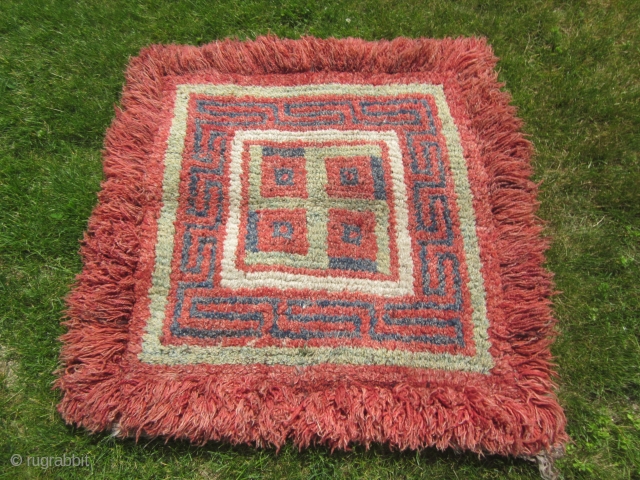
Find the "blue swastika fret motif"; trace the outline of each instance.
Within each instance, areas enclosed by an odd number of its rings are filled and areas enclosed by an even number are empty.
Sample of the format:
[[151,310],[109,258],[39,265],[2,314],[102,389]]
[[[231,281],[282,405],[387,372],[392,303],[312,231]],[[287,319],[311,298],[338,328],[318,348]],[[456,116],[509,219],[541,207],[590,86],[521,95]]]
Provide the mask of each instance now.
[[[196,163],[188,171],[187,217],[193,220],[186,223],[182,239],[180,269],[184,279],[198,278],[192,281],[180,280],[177,284],[175,305],[170,326],[171,333],[178,337],[217,338],[250,337],[258,338],[268,334],[276,338],[302,339],[323,338],[360,338],[367,336],[376,341],[394,341],[465,347],[460,316],[462,312],[462,283],[459,260],[453,251],[430,250],[452,245],[454,233],[449,202],[444,189],[448,186],[442,150],[436,138],[437,130],[429,102],[422,98],[324,101],[297,101],[285,102],[221,100],[204,98],[195,101],[191,160]],[[274,127],[316,129],[344,127],[350,126],[397,128],[410,155],[405,164],[418,179],[410,185],[417,229],[425,234],[418,241],[420,292],[430,300],[403,302],[384,301],[379,304],[363,301],[311,300],[241,295],[225,297],[218,295],[214,281],[219,242],[218,232],[223,216],[225,163],[234,128],[253,129]],[[376,199],[385,199],[382,159],[372,159]],[[198,328],[181,324],[182,318],[233,324],[234,328]],[[273,173],[277,185],[292,185],[295,180],[293,169],[281,168]],[[356,225],[343,224],[343,241],[357,245],[361,233]],[[358,169],[345,168],[339,172],[342,185],[358,185]],[[291,236],[291,226],[284,222],[275,222],[273,236]],[[294,148],[268,151],[264,154],[297,157],[304,155]],[[441,333],[417,335],[408,333],[423,325]],[[257,252],[257,239],[247,235],[245,249]],[[255,232],[256,221],[249,213],[247,232]],[[336,307],[344,308],[349,314],[339,315],[332,313]],[[330,325],[322,329],[313,328],[318,323]],[[314,314],[299,313],[313,307]],[[367,265],[358,265],[358,270],[367,271]],[[349,265],[335,265],[331,268],[349,268]],[[438,312],[454,312],[443,316]]]

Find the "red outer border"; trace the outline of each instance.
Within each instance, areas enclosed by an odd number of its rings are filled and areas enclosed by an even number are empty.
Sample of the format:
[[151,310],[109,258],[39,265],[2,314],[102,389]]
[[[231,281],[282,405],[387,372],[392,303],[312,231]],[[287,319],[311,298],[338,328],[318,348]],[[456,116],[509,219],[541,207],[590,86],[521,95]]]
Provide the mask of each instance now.
[[[289,438],[300,447],[322,442],[333,448],[348,448],[350,443],[384,442],[393,448],[450,447],[478,452],[529,456],[560,450],[567,439],[564,415],[553,393],[550,345],[554,332],[549,298],[553,289],[551,274],[542,268],[547,241],[541,237],[542,227],[535,215],[537,187],[530,179],[532,147],[520,131],[521,125],[493,70],[497,60],[484,39],[404,40],[372,42],[305,37],[295,41],[263,36],[252,42],[222,41],[200,47],[151,45],[130,62],[121,105],[105,139],[104,168],[106,177],[82,244],[84,268],[67,300],[67,326],[56,385],[64,394],[58,409],[65,420],[93,431],[110,429],[120,436],[161,436],[203,443],[210,440],[281,446]],[[484,272],[485,281],[502,290],[502,298],[487,298],[489,309],[497,312],[489,328],[496,367],[487,375],[398,367],[314,366],[301,373],[294,367],[238,366],[233,376],[217,377],[201,373],[220,370],[208,365],[168,367],[143,364],[136,360],[139,347],[131,346],[130,337],[141,335],[139,323],[131,320],[149,310],[143,279],[153,264],[153,249],[141,248],[154,230],[161,197],[162,170],[157,145],[166,134],[163,111],[171,110],[173,101],[165,96],[165,79],[171,76],[236,74],[250,76],[307,72],[356,72],[369,75],[398,74],[398,82],[420,75],[440,78],[460,95],[450,107],[458,127],[469,163],[469,174],[488,187],[487,195],[474,195],[475,214],[484,217],[478,228],[479,237],[491,240],[494,250],[481,249],[482,260],[499,263],[498,273]]]

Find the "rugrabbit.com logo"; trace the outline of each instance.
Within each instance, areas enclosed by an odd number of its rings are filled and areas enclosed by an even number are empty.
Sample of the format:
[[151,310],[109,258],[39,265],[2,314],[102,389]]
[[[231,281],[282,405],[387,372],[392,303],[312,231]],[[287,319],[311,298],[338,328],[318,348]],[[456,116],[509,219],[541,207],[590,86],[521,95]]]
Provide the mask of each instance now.
[[15,467],[33,467],[45,470],[51,467],[91,467],[90,459],[88,455],[80,456],[73,454],[69,455],[65,454],[61,456],[45,456],[33,455],[23,456],[19,454],[15,454],[10,457],[10,464]]

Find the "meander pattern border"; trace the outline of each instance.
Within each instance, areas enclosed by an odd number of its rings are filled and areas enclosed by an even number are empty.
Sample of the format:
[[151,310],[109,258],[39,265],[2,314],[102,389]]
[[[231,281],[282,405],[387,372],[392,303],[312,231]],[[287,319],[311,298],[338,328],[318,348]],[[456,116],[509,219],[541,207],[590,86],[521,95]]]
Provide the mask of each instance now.
[[[489,351],[491,345],[487,330],[489,326],[486,303],[472,194],[459,135],[450,112],[442,85],[420,84],[357,85],[349,84],[319,84],[290,87],[274,87],[242,86],[234,84],[184,84],[177,86],[174,113],[164,158],[164,171],[162,205],[158,225],[155,266],[149,291],[150,315],[142,341],[142,350],[138,357],[142,362],[153,364],[178,365],[205,363],[216,365],[225,364],[253,364],[305,366],[326,363],[360,365],[389,365],[464,371],[488,374],[495,363]],[[170,287],[169,276],[174,244],[176,214],[178,206],[178,189],[187,125],[189,99],[192,94],[219,96],[289,97],[303,95],[345,95],[390,96],[404,94],[431,95],[435,101],[448,151],[459,212],[460,226],[470,281],[468,287],[471,295],[473,334],[476,351],[474,356],[455,355],[448,353],[419,352],[366,348],[340,347],[308,347],[304,349],[272,347],[255,348],[251,347],[180,345],[163,345],[160,341]]]

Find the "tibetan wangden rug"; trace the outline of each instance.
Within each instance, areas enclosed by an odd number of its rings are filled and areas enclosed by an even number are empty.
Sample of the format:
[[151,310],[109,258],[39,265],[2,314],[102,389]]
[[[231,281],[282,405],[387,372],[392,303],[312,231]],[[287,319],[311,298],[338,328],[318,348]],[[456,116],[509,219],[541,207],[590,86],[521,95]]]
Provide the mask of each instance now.
[[144,436],[280,446],[288,440],[301,447],[317,444],[343,449],[356,444],[382,443],[401,450],[432,446],[529,457],[554,455],[566,440],[564,416],[553,393],[549,346],[554,322],[550,310],[551,278],[542,266],[546,245],[536,216],[536,185],[529,179],[531,147],[493,69],[497,59],[482,39],[381,41],[300,39],[287,41],[268,36],[252,42],[226,41],[199,47],[151,46],[130,62],[120,108],[106,138],[104,160],[105,179],[83,243],[84,268],[68,300],[68,332],[64,337],[63,368],[57,384],[64,394],[59,409],[65,420],[93,431],[108,430],[119,436]]

